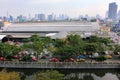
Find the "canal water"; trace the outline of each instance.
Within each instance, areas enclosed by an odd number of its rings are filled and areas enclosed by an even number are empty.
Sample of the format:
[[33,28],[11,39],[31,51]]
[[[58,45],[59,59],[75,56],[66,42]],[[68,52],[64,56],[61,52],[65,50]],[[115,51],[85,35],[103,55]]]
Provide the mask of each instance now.
[[[65,75],[63,79],[64,80],[120,80],[120,69],[80,69],[78,70],[58,70],[59,72],[64,74]],[[13,71],[20,72],[23,77],[23,79],[21,80],[32,80],[32,78],[31,78],[34,73],[39,72],[44,70],[38,69],[6,69],[9,71]]]

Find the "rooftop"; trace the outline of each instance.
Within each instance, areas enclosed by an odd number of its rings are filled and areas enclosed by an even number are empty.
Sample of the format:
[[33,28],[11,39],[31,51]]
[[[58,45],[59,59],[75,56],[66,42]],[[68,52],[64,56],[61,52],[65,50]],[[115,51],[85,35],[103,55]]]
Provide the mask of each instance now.
[[95,31],[99,30],[99,26],[98,23],[94,22],[95,23],[85,22],[80,22],[76,21],[78,22],[47,22],[33,23],[13,23],[3,28],[3,32],[52,32],[67,31],[67,32],[70,31]]

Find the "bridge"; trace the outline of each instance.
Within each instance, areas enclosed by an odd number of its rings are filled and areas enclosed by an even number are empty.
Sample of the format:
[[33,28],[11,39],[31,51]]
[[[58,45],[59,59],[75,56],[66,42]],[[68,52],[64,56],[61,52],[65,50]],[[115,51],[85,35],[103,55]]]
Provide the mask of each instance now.
[[87,62],[19,62],[7,61],[4,61],[0,62],[0,67],[3,68],[29,68],[44,69],[120,69],[120,62],[108,62],[110,63],[106,62],[97,62],[93,63]]

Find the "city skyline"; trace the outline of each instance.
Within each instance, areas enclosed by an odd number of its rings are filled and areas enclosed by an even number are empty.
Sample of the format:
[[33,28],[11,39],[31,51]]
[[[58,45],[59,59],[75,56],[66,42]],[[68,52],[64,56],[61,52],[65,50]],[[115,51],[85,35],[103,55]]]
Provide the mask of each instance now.
[[120,1],[118,0],[97,0],[93,1],[89,0],[43,0],[45,1],[41,0],[25,0],[27,1],[21,0],[1,0],[0,3],[0,16],[4,16],[11,15],[15,16],[15,17],[21,14],[27,16],[30,14],[32,15],[30,16],[34,16],[36,14],[42,13],[47,15],[53,13],[57,14],[57,15],[61,14],[65,14],[71,17],[78,17],[80,15],[84,15],[88,14],[90,16],[96,16],[96,14],[98,14],[102,16],[103,17],[105,17],[105,12],[109,10],[108,9],[109,3],[113,2],[117,2],[115,3],[118,4],[118,10],[120,10]]

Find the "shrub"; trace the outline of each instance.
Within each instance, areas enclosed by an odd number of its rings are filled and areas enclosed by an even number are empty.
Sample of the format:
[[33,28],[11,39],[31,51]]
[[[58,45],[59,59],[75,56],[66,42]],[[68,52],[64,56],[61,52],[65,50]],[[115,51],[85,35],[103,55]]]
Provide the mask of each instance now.
[[17,72],[7,72],[6,69],[3,69],[0,73],[0,80],[21,80],[20,74]]
[[103,56],[100,56],[96,58],[96,61],[103,61],[107,59]]
[[47,70],[47,71],[35,73],[33,76],[33,79],[31,80],[62,80],[62,79],[64,75],[55,70],[53,71],[51,71]]

